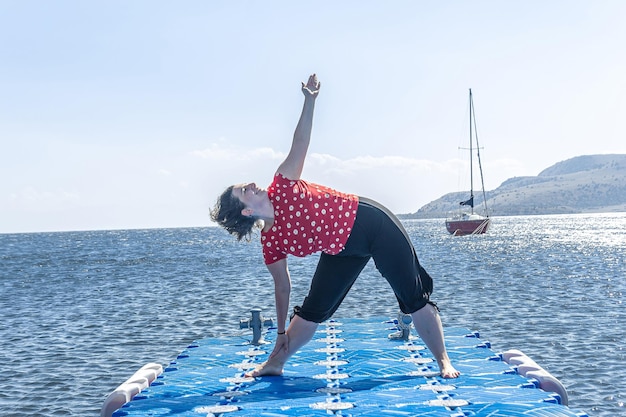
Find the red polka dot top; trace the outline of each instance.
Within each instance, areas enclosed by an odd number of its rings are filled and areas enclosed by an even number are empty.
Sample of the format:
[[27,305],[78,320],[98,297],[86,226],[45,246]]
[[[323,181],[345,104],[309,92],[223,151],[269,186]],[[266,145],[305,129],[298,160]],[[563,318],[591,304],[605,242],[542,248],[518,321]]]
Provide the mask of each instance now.
[[268,195],[273,205],[274,211],[274,223],[270,230],[261,233],[264,260],[267,265],[285,258],[289,254],[301,257],[320,251],[333,255],[338,254],[343,248],[348,239],[354,223],[358,206],[358,196],[339,192],[328,187],[300,180],[289,180],[279,173],[275,174],[273,182],[268,188]]

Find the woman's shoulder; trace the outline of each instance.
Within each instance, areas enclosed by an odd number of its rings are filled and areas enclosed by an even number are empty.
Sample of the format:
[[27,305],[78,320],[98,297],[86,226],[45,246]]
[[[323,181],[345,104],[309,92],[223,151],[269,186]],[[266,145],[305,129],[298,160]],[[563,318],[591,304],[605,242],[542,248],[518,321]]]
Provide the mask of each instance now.
[[279,170],[274,174],[274,180],[279,179],[283,181],[301,181],[301,179],[299,178],[290,178],[290,176],[284,173]]
[[274,176],[272,183],[270,187],[274,189],[279,188],[287,188],[292,187],[297,184],[302,184],[306,186],[307,182],[301,179],[295,179],[287,177],[283,172],[277,171]]

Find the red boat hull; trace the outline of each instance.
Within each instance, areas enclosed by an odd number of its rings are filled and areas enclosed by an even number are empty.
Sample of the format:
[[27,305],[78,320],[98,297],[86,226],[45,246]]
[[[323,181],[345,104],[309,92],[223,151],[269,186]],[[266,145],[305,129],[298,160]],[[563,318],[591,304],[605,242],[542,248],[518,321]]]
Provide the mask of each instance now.
[[483,218],[485,219],[467,220],[446,220],[446,227],[449,233],[457,236],[461,236],[475,234],[484,234],[487,230],[490,224],[490,218]]

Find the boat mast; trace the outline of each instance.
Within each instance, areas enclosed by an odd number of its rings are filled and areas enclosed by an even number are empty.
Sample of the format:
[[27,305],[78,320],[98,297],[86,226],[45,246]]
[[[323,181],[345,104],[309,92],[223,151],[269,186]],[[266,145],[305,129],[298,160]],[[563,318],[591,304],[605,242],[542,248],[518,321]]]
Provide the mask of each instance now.
[[476,125],[475,124],[473,114],[473,107],[472,92],[470,87],[469,92],[469,101],[470,99],[469,108],[469,116],[470,120],[469,127],[470,133],[469,137],[470,141],[469,147],[470,159],[470,200],[471,214],[475,213],[474,212],[473,177],[473,161],[472,138],[472,132],[473,128],[472,124]]
[[[478,160],[481,183],[485,213],[484,213],[486,217],[489,217],[486,194],[484,183],[484,180],[480,155],[480,147],[478,139],[478,135],[477,130],[475,114],[473,108],[473,103],[471,89],[470,90],[470,102],[471,100],[470,109],[470,114],[473,114],[474,134],[476,140],[477,156]],[[471,193],[473,198],[473,182],[471,185],[472,189]],[[471,151],[471,143],[470,145],[470,153]],[[473,203],[472,205],[472,213],[473,211]],[[473,160],[473,157],[470,159]],[[472,166],[472,163],[469,164]],[[470,135],[471,138],[471,132]]]

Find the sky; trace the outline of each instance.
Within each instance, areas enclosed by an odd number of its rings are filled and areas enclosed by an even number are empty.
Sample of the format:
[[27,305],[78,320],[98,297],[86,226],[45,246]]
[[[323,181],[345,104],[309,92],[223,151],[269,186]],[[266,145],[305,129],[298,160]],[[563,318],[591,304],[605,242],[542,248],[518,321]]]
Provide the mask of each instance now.
[[534,176],[553,164],[580,155],[616,153],[626,154],[626,24],[626,2],[620,0],[428,1],[138,1],[0,0],[0,233],[213,226],[208,213],[220,193],[230,184],[252,182],[266,187],[288,151],[303,101],[299,83],[315,72],[321,82],[304,179],[378,200],[396,213],[411,213],[447,193],[468,189],[468,132],[468,90],[472,88],[486,189],[493,190],[509,177]]

